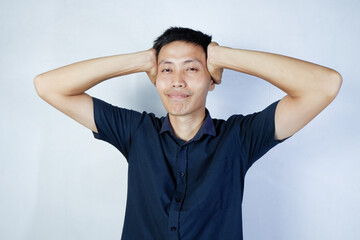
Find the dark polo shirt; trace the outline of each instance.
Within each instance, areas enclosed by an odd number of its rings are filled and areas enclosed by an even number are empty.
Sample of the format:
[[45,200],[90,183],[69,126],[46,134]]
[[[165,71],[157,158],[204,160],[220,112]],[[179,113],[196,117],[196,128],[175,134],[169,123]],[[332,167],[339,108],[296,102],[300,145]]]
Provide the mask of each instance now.
[[175,136],[168,117],[157,118],[153,113],[138,112],[113,106],[93,97],[95,122],[98,130],[98,134],[94,133],[95,138],[103,140],[113,145],[124,155],[128,162],[128,187],[126,211],[122,235],[122,240],[235,240],[242,239],[242,204],[245,174],[252,164],[274,146],[280,142],[274,139],[274,114],[278,101],[272,104],[262,111],[245,116],[239,115],[233,115],[227,120],[212,119],[207,109],[205,120],[195,137],[186,143]]

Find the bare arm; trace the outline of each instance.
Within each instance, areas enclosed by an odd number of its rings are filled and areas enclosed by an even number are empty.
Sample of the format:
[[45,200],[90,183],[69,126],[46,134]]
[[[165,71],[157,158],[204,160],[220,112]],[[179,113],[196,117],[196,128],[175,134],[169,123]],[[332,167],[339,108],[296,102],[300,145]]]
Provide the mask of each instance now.
[[97,131],[93,115],[93,103],[91,97],[84,92],[105,80],[115,77],[138,72],[146,72],[153,83],[156,75],[156,57],[154,49],[149,50],[130,54],[124,54],[98,58],[75,63],[40,74],[34,80],[34,85],[39,96],[51,105],[96,133]]
[[255,51],[228,48],[219,46],[215,43],[211,43],[208,48],[208,68],[215,81],[220,82],[222,69],[225,68],[230,69],[259,77],[267,81],[287,93],[287,94],[278,104],[275,115],[275,139],[283,139],[289,137],[301,129],[326,107],[336,96],[342,84],[342,78],[340,74],[332,69],[290,57],[275,54]]

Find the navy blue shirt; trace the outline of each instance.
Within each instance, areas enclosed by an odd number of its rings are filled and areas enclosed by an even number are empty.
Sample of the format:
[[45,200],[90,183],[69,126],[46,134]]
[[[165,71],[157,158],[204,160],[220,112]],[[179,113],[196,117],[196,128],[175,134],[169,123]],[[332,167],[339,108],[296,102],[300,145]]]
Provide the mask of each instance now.
[[121,240],[229,240],[242,239],[242,204],[245,174],[252,164],[280,141],[275,140],[274,114],[278,101],[272,104],[262,111],[245,116],[241,115],[233,115],[227,120],[212,119],[206,109],[206,117],[200,129],[193,139],[187,142],[177,138],[174,134],[168,116],[159,118],[151,113],[140,113],[135,111],[113,106],[93,97],[95,122],[98,131],[94,136],[113,145],[124,155],[128,162],[128,189],[126,210],[122,236]]

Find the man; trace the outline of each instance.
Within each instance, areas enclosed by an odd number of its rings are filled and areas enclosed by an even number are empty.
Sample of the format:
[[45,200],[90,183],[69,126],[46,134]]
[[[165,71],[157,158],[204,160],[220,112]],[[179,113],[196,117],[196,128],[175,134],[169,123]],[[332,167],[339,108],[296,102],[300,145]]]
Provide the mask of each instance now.
[[[241,208],[245,174],[252,164],[275,145],[296,133],[317,115],[336,97],[342,82],[340,74],[331,69],[289,57],[268,53],[223,47],[211,41],[211,37],[200,32],[185,28],[169,28],[156,40],[153,49],[140,52],[93,59],[73,64],[41,74],[34,79],[37,93],[47,102],[94,132],[95,137],[109,142],[119,149],[128,161],[128,195],[122,239],[141,240],[181,239],[186,240],[218,239],[225,240],[242,239],[242,212]],[[285,97],[260,112],[245,116],[233,115],[227,121],[212,119],[205,107],[207,93],[220,83],[223,69],[230,69],[259,77],[269,82],[287,93]],[[156,87],[168,116],[159,118],[145,112],[141,113],[113,106],[86,94],[86,90],[107,79],[137,72],[146,72]]]

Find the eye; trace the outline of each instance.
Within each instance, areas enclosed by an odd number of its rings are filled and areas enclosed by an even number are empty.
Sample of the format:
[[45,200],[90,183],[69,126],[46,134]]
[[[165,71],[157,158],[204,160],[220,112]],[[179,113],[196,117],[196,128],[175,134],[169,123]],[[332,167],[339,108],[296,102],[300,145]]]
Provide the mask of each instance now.
[[189,69],[187,70],[191,71],[195,72],[199,70],[198,69],[194,67],[187,68]]
[[166,73],[172,71],[168,68],[165,68],[161,71],[164,72]]

